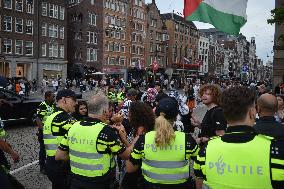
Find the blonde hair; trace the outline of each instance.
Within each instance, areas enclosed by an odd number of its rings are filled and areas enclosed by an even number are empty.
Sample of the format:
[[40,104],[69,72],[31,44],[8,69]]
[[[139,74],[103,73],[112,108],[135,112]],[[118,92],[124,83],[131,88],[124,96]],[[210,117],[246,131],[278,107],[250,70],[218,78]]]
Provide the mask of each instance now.
[[164,113],[160,113],[160,115],[155,121],[155,129],[156,133],[155,138],[155,142],[158,147],[169,145],[171,144],[172,140],[176,139],[175,138],[175,133],[171,122],[165,118],[165,114]]

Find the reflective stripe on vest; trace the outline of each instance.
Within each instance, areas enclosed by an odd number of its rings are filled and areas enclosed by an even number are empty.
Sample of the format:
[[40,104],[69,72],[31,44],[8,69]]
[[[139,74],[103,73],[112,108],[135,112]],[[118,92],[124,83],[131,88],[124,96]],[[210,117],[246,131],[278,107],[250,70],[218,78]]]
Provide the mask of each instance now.
[[47,112],[46,113],[44,116],[42,121],[43,123],[44,124],[48,116],[49,116],[53,113],[54,109],[54,107],[52,106],[50,106],[44,101],[41,103],[44,104],[46,107]]
[[164,161],[148,160],[143,160],[145,159],[141,160],[147,165],[152,167],[161,168],[181,168],[187,165],[188,165],[188,161]]
[[156,131],[150,131],[145,136],[144,153],[144,157],[142,160],[142,172],[145,179],[146,180],[151,183],[166,184],[178,184],[186,182],[189,177],[189,162],[184,158],[186,157],[185,152],[185,134],[181,132],[175,132],[175,140],[169,145],[162,147],[157,147],[155,143],[155,137]]
[[188,173],[174,174],[158,174],[154,173],[144,170],[142,170],[143,175],[144,175],[152,179],[159,180],[164,180],[173,181],[173,182],[177,180],[180,180],[189,178],[189,171]]
[[58,145],[54,144],[45,144],[45,149],[47,150],[56,151],[58,147]]
[[43,137],[45,139],[56,139],[58,137],[51,135],[53,134],[44,134]]
[[100,123],[93,125],[84,126],[80,125],[80,122],[76,122],[68,131],[68,140],[70,160],[71,170],[72,173],[86,177],[95,177],[102,176],[108,172],[111,168],[112,156],[108,154],[100,154],[97,150],[97,146],[96,142],[99,135],[105,126],[104,124]]
[[70,161],[70,165],[73,167],[84,170],[92,171],[103,170],[103,165],[101,164],[94,165],[90,164],[84,164],[72,161]]
[[98,153],[91,153],[81,152],[73,150],[69,150],[69,154],[73,156],[75,156],[83,158],[94,159],[98,159],[103,157],[103,155]]
[[54,118],[59,114],[63,112],[62,111],[58,111],[48,116],[44,124],[43,131],[43,136],[46,153],[47,156],[55,156],[56,152],[57,149],[59,144],[63,137],[64,136],[54,136],[52,135],[51,126],[52,123]]
[[207,146],[206,151],[206,160],[205,164],[204,171],[206,175],[206,180],[208,180],[203,183],[213,189],[238,189],[242,188],[249,189],[272,189],[270,173],[270,154],[271,138],[265,137],[267,136],[258,135],[254,137],[254,139],[245,143],[231,143],[223,142],[220,137],[210,140]]

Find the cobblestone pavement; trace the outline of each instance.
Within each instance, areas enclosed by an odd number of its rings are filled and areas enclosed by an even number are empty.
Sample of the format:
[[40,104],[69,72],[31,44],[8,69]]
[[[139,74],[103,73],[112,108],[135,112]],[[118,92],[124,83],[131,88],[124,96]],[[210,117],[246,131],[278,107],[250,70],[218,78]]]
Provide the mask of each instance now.
[[[17,125],[6,128],[8,136],[7,140],[20,155],[20,162],[16,164],[12,163],[11,171],[13,176],[14,176],[24,185],[26,189],[47,189],[51,188],[50,183],[45,175],[41,174],[39,171],[39,166],[37,162],[38,158],[38,153],[39,147],[36,134],[37,129],[32,126],[20,125]],[[11,163],[13,161],[8,157]],[[29,166],[27,165],[32,164],[30,163],[35,163]],[[29,167],[23,167],[27,166]]]
[[[20,162],[16,164],[12,164],[11,170],[13,175],[24,185],[26,189],[51,189],[51,184],[45,175],[41,174],[39,171],[39,166],[37,161],[38,159],[38,153],[39,147],[36,134],[37,129],[33,126],[21,125],[14,125],[16,126],[11,126],[6,129],[8,136],[7,140],[19,154],[21,158]],[[197,118],[202,119],[206,111],[206,106],[199,106],[193,111]],[[83,94],[83,99],[87,99],[94,94],[94,91],[88,91]],[[41,94],[36,93],[31,95],[31,97],[43,98]],[[10,158],[8,159],[12,162]]]

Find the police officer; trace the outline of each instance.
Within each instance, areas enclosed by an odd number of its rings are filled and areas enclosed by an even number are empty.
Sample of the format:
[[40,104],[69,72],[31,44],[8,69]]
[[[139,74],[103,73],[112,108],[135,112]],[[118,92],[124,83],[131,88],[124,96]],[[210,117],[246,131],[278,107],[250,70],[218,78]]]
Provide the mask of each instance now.
[[43,126],[48,116],[52,114],[54,110],[55,105],[54,102],[54,94],[52,91],[49,91],[45,92],[45,100],[41,103],[37,109],[36,122],[37,128],[38,126],[38,131],[37,136],[38,134],[38,139],[40,146],[39,154],[39,158],[40,172],[44,174],[45,174],[45,165],[46,155],[44,146],[43,135]]
[[117,99],[116,94],[114,90],[115,90],[114,86],[110,85],[108,89],[108,94],[107,95],[110,102],[114,104],[117,103]]
[[120,90],[117,94],[117,100],[118,104],[120,104],[124,101],[125,97],[125,92],[124,94],[123,90]]
[[[115,130],[101,121],[105,119],[105,115],[108,110],[108,99],[104,94],[98,93],[90,100],[88,105],[89,109],[89,119],[80,122],[76,122],[70,129],[61,142],[56,154],[56,160],[68,160],[70,157],[70,163],[72,175],[71,185],[71,189],[94,189],[92,188],[101,189],[108,189],[112,178],[112,160],[115,155],[119,155],[122,159],[128,158],[131,150],[123,145],[120,138],[115,132]],[[121,140],[126,143],[126,136]]]
[[211,139],[205,147],[200,150],[197,160],[194,165],[195,174],[199,179],[197,182],[197,189],[202,189],[202,182],[204,179],[204,185],[214,189],[241,188],[254,189],[268,189],[273,188],[279,189],[284,187],[284,140],[273,140],[272,138],[262,135],[257,134],[252,126],[254,125],[256,112],[255,103],[255,92],[246,87],[237,86],[225,90],[221,97],[221,105],[223,109],[224,115],[229,125],[226,131],[225,135]]
[[158,188],[163,189],[169,188],[174,189],[183,189],[188,188],[189,174],[189,158],[197,156],[198,150],[198,146],[193,138],[188,134],[173,130],[173,122],[175,121],[178,114],[178,103],[173,99],[168,97],[159,101],[156,110],[156,114],[157,116],[155,124],[155,131],[152,131],[140,136],[134,147],[129,160],[126,165],[126,172],[134,172],[141,166],[143,176],[145,180],[145,188],[150,189]]
[[[4,152],[10,155],[14,162],[15,163],[19,162],[20,158],[17,152],[13,150],[13,149],[9,143],[5,141],[6,133],[4,129],[4,124],[0,117],[0,178],[1,188],[7,189],[11,189],[15,187],[22,188],[24,188],[16,179],[9,174],[10,165],[4,153]],[[0,106],[4,104],[6,104],[10,106],[14,106],[13,105],[1,97],[0,98]]]
[[63,189],[68,188],[67,183],[67,177],[69,166],[66,162],[58,161],[55,160],[55,154],[58,146],[62,139],[69,129],[73,123],[77,122],[70,114],[75,111],[75,107],[77,103],[75,94],[72,90],[66,89],[57,92],[56,98],[57,102],[57,106],[52,114],[48,116],[44,124],[43,135],[47,158],[46,159],[46,172],[49,179],[52,183],[52,189]]

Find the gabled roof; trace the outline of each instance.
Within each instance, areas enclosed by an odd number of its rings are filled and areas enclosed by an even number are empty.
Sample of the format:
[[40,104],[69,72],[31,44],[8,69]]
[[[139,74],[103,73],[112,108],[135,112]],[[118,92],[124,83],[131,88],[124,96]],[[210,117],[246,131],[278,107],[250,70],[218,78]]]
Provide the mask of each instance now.
[[162,14],[161,16],[163,20],[168,20],[175,19],[173,20],[185,23],[191,27],[197,29],[197,27],[195,25],[192,21],[186,21],[183,17],[178,15],[174,13],[164,13],[166,14]]

